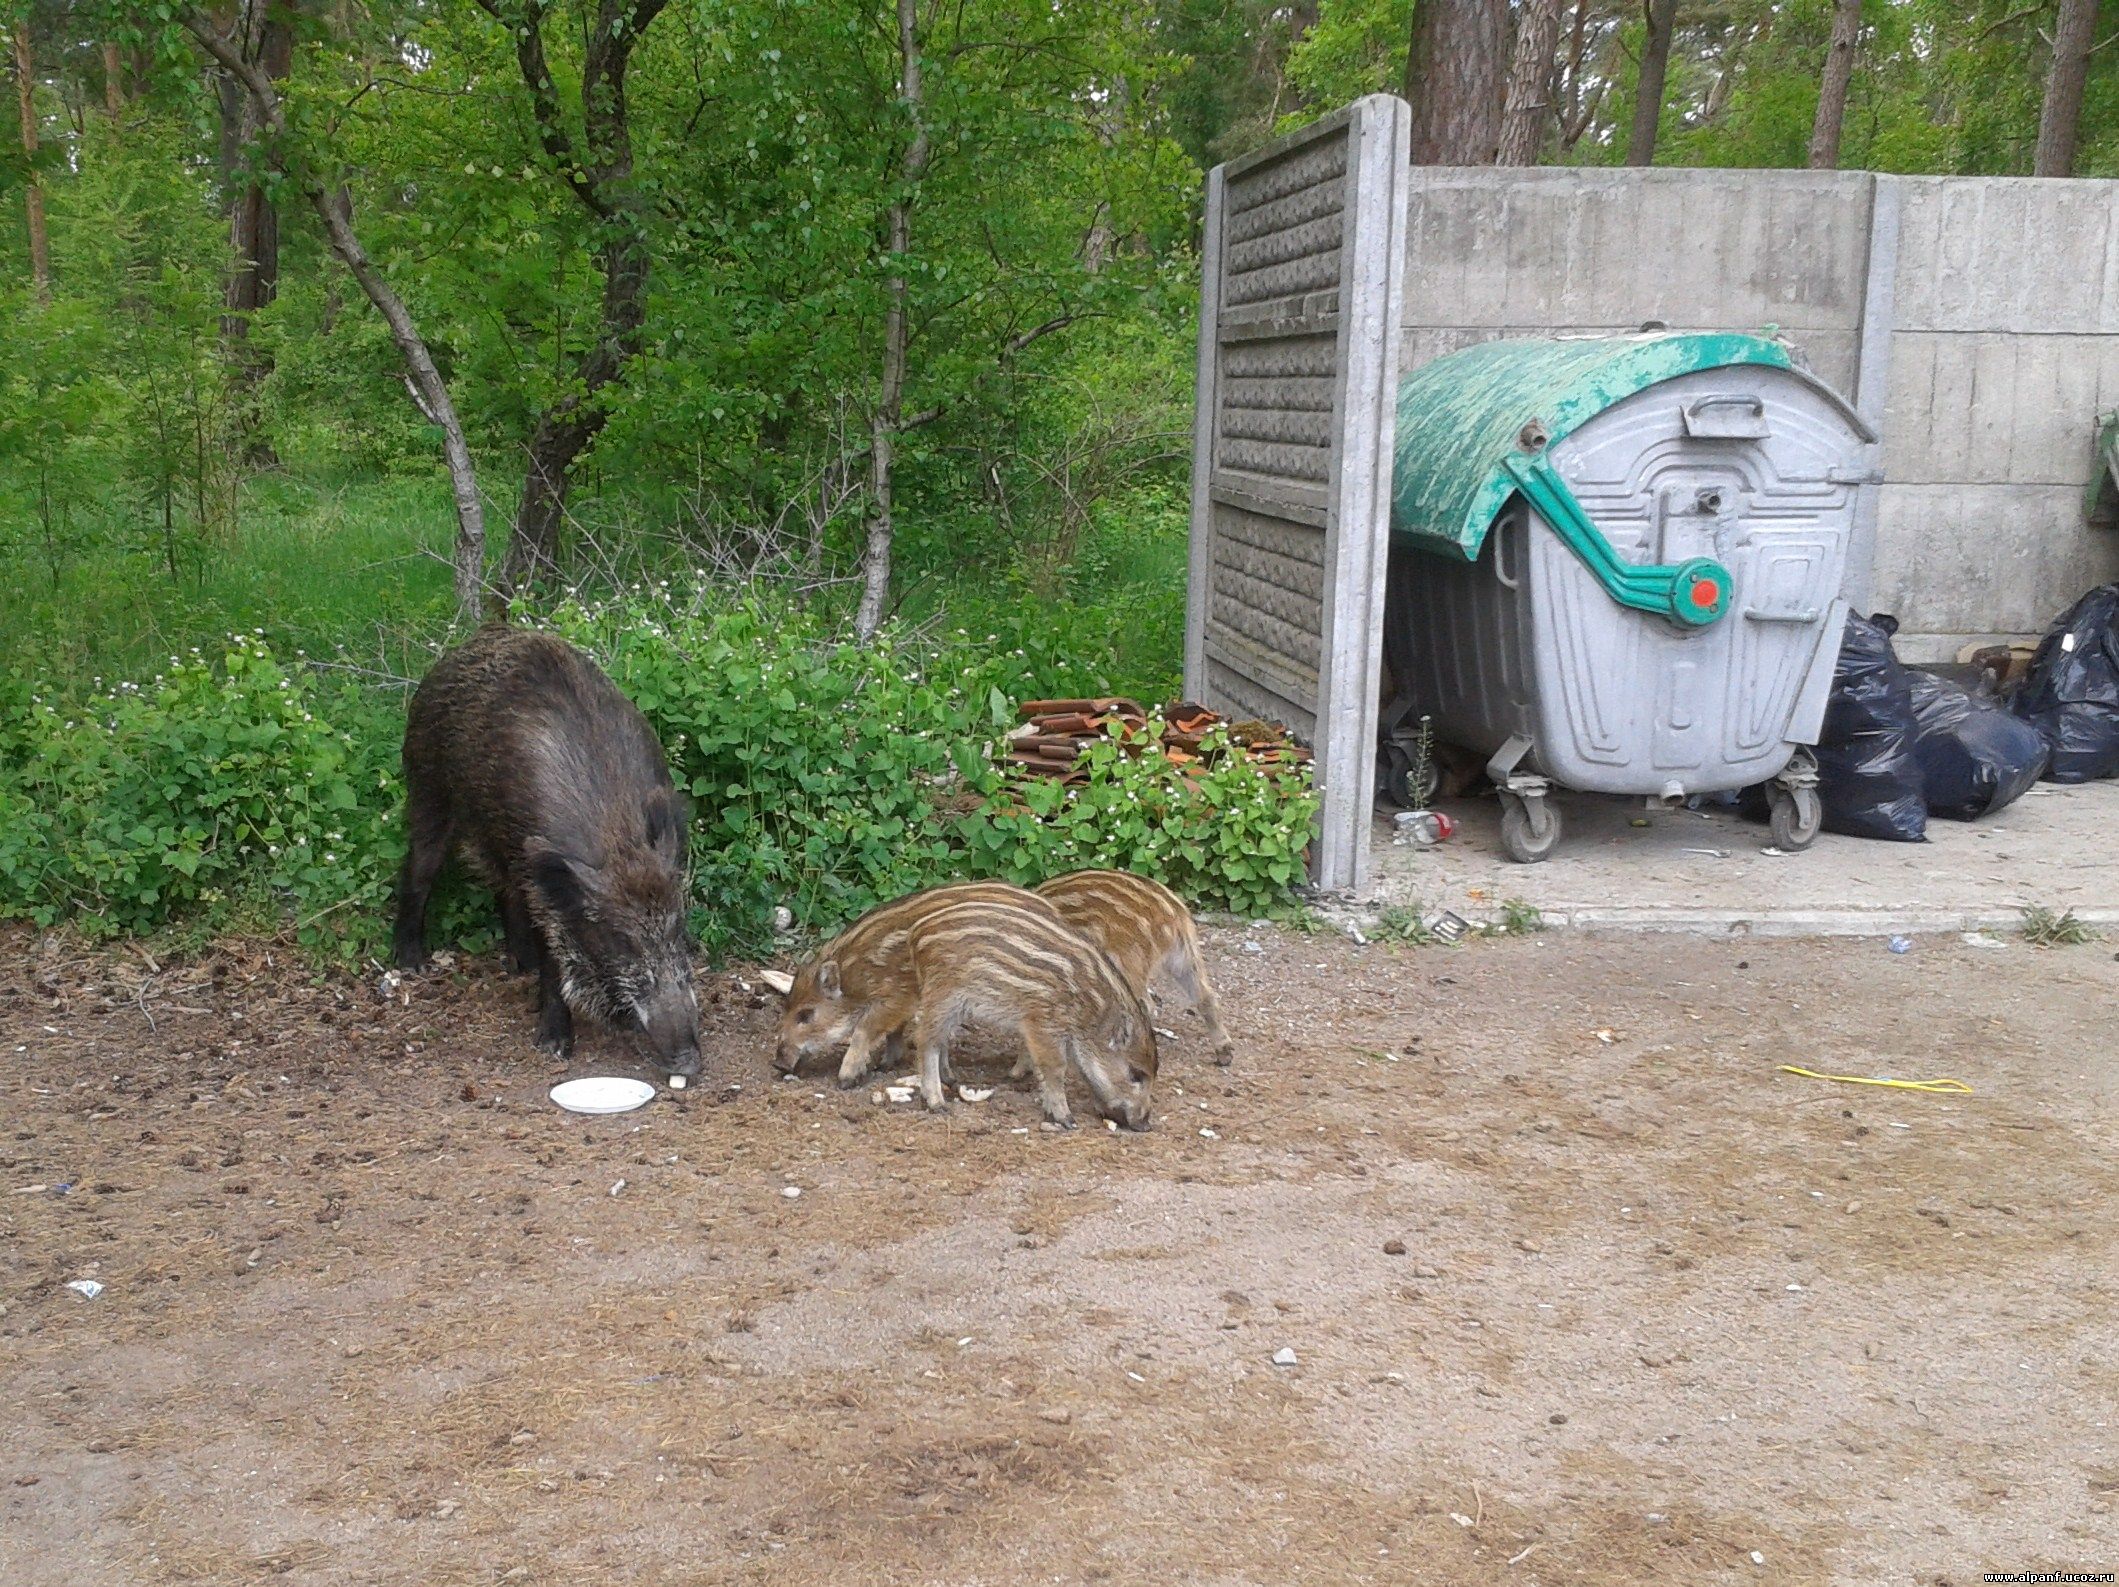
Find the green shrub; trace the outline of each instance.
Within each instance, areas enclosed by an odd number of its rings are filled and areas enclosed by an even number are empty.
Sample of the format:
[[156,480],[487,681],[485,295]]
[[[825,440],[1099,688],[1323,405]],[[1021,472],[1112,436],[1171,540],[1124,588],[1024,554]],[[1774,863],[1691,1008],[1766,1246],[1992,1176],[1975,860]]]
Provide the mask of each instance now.
[[[782,603],[734,599],[709,584],[687,591],[658,582],[603,601],[567,599],[549,623],[595,656],[650,720],[693,807],[695,925],[714,954],[766,951],[781,906],[809,931],[822,931],[880,901],[944,879],[981,874],[1031,881],[1078,866],[1121,866],[1160,878],[1198,904],[1260,914],[1281,909],[1297,881],[1316,803],[1306,769],[1268,772],[1230,754],[1190,780],[1159,755],[1139,756],[1115,738],[1090,747],[1085,786],[1068,790],[997,766],[994,755],[1019,698],[1042,689],[1051,661],[979,635],[895,633],[865,651],[842,641],[825,617]],[[0,684],[0,915],[110,936],[187,929],[291,929],[317,957],[346,961],[381,952],[400,847],[402,695],[279,654],[256,632],[175,658],[153,677],[62,697],[16,679]],[[437,895],[432,936],[476,949],[493,941],[491,903],[459,881]]]
[[801,922],[825,926],[953,872],[944,797],[976,758],[965,752],[1009,719],[1008,692],[997,683],[1015,672],[1011,656],[971,660],[969,646],[914,648],[887,634],[868,651],[837,640],[813,614],[745,602],[730,604],[710,590],[674,595],[662,585],[599,604],[570,601],[553,615],[553,627],[594,654],[655,727],[676,779],[693,803],[693,850],[701,939],[709,948],[762,947],[776,906],[786,906]]
[[[1013,769],[981,785],[990,797],[963,823],[970,860],[982,872],[1026,884],[1076,868],[1127,869],[1160,880],[1194,904],[1253,916],[1281,912],[1300,880],[1317,804],[1307,766],[1268,770],[1232,750],[1224,728],[1210,730],[1201,749],[1209,765],[1196,781],[1161,754],[1135,752],[1122,734],[1109,736],[1085,750],[1086,783],[1072,787]],[[1160,720],[1150,720],[1149,738],[1160,738]]]
[[[284,669],[260,636],[234,635],[215,662],[196,649],[144,684],[120,683],[63,704],[17,684],[11,691],[4,734],[8,766],[0,802],[30,812],[0,836],[0,911],[48,924],[67,917],[90,935],[138,934],[198,910],[230,916],[259,905],[297,918],[377,901],[381,894],[370,861],[398,800],[393,773],[375,765],[373,733],[360,737],[329,719],[302,674]],[[306,940],[319,946],[324,936],[311,921]]]

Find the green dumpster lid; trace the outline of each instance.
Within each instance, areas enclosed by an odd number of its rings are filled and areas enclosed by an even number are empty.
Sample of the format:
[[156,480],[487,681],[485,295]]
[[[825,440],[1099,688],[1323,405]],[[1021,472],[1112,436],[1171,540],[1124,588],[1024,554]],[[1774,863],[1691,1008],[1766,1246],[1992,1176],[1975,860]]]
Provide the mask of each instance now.
[[[1733,333],[1655,333],[1623,336],[1512,339],[1478,344],[1424,365],[1402,380],[1397,400],[1391,520],[1393,529],[1428,550],[1475,560],[1492,521],[1518,487],[1503,459],[1555,443],[1605,409],[1653,385],[1701,370],[1754,364],[1792,371],[1830,397],[1866,439],[1869,430],[1838,396],[1793,365],[1784,345],[1765,336]],[[1546,439],[1526,448],[1525,427],[1534,426]]]

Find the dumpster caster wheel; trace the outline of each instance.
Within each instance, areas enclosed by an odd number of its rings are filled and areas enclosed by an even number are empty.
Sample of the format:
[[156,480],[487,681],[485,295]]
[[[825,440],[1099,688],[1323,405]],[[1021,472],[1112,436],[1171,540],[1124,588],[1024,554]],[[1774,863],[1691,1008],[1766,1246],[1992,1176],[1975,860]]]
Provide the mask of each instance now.
[[1775,785],[1769,791],[1771,833],[1776,846],[1787,852],[1797,852],[1809,847],[1819,832],[1821,823],[1821,801],[1815,787],[1799,787],[1791,790]]
[[1548,857],[1556,846],[1560,835],[1560,821],[1557,811],[1543,795],[1529,798],[1504,788],[1499,794],[1503,808],[1501,835],[1504,852],[1517,863],[1535,863]]

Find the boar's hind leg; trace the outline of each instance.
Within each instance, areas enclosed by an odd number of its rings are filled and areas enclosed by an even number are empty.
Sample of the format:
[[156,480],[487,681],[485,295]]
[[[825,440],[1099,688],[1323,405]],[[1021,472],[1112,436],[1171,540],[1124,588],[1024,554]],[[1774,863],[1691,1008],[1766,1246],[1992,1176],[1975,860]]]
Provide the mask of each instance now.
[[408,789],[406,816],[407,853],[398,877],[397,915],[393,943],[393,960],[399,967],[423,969],[428,959],[425,937],[425,919],[429,896],[448,852],[452,824],[446,803],[414,785]]
[[541,944],[536,927],[521,893],[513,888],[504,886],[499,891],[499,899],[508,956],[513,969],[520,971],[539,971],[542,957]]
[[536,1040],[537,1045],[561,1057],[571,1056],[574,1039],[573,1019],[564,997],[556,957],[545,950],[540,957],[539,1005],[540,1017]]
[[918,1084],[924,1104],[931,1111],[943,1111],[948,1105],[942,1077],[948,1034],[931,1021],[919,1020],[912,1031],[912,1042],[919,1054]]
[[1193,1004],[1202,1022],[1217,1064],[1227,1066],[1232,1060],[1234,1046],[1220,1020],[1218,1001],[1199,958],[1197,949],[1182,949],[1172,956],[1168,972]]

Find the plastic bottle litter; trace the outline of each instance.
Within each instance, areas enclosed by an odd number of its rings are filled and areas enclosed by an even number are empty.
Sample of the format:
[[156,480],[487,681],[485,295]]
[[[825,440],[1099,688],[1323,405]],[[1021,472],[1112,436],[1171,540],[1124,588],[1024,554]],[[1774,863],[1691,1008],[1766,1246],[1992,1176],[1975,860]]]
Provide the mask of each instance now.
[[1910,938],[1900,935],[1894,935],[1889,939],[1888,946],[1890,952],[1896,955],[1902,955],[1910,951],[1913,945]]
[[1456,824],[1450,816],[1441,812],[1426,810],[1399,811],[1393,818],[1396,831],[1416,846],[1431,847],[1449,839],[1456,829]]
[[67,1288],[91,1300],[97,1297],[103,1292],[104,1286],[100,1282],[90,1279],[81,1279],[68,1282]]

